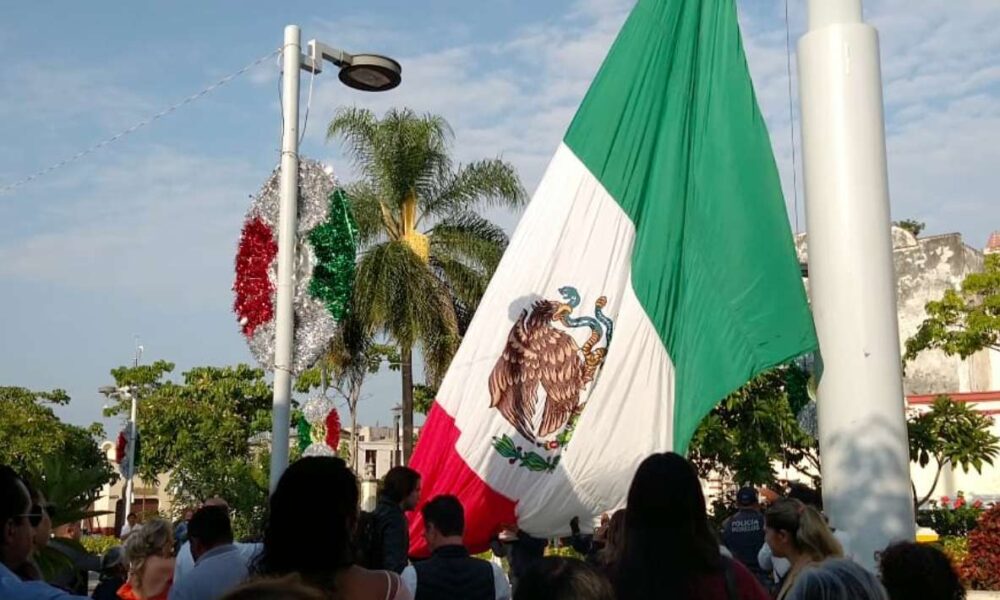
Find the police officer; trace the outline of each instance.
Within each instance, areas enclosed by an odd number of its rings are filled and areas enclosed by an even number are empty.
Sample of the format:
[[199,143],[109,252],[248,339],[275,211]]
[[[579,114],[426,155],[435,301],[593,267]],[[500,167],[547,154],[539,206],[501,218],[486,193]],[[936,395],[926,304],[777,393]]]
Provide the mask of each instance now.
[[736,502],[738,511],[723,523],[721,535],[723,544],[729,549],[735,559],[739,561],[749,569],[767,589],[769,582],[769,577],[760,567],[757,560],[758,554],[765,541],[765,518],[760,509],[757,491],[751,487],[742,487],[737,491]]

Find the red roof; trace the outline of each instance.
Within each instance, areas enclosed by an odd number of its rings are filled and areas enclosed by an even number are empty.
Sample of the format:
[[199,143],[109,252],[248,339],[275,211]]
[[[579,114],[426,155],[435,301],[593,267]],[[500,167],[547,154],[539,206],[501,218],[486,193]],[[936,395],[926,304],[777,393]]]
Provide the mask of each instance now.
[[956,402],[981,402],[1000,401],[1000,389],[995,391],[977,392],[955,392],[913,395],[906,396],[909,404],[931,404],[935,398],[941,395],[946,395]]

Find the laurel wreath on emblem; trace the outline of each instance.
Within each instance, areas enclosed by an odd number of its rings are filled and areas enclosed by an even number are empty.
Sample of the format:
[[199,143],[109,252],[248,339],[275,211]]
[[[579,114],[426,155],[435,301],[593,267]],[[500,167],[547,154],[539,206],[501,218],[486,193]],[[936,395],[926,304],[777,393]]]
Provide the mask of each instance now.
[[[585,402],[581,400],[581,394],[594,380],[605,360],[614,330],[614,323],[603,311],[608,299],[602,295],[595,303],[594,316],[573,317],[573,312],[580,304],[580,296],[576,288],[567,286],[558,289],[563,301],[542,300],[535,302],[530,310],[524,310],[510,331],[503,352],[494,367],[489,380],[491,407],[497,409],[529,445],[527,451],[506,433],[493,438],[492,444],[496,451],[509,462],[532,471],[553,472],[560,462],[561,450],[568,446]],[[555,327],[556,322],[567,328],[589,327],[592,333],[581,347],[568,332]],[[540,386],[546,394],[541,420],[537,427],[533,425]]]

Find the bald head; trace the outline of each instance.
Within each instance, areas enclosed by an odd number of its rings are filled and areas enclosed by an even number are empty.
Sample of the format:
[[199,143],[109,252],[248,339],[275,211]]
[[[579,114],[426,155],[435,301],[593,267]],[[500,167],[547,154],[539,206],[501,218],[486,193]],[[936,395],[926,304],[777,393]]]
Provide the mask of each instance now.
[[211,507],[209,506],[222,507],[228,510],[229,506],[225,499],[218,496],[214,496],[214,497],[207,499],[203,504],[204,507]]

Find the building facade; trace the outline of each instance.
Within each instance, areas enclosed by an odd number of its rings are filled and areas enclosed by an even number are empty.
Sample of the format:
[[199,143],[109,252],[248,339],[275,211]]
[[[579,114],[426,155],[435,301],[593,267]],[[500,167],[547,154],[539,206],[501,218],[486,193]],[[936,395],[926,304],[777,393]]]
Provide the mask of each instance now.
[[[897,311],[901,352],[905,350],[905,342],[915,334],[926,317],[925,305],[930,301],[939,300],[947,289],[958,289],[966,276],[983,270],[985,254],[1000,253],[1000,231],[993,234],[982,251],[965,244],[960,234],[955,233],[918,238],[902,228],[892,227],[893,254],[897,285]],[[955,356],[948,356],[941,350],[925,350],[906,365],[903,383],[907,411],[913,412],[925,411],[937,395],[949,395],[954,401],[971,403],[977,410],[993,419],[993,433],[1000,437],[1000,351],[985,349],[965,359]],[[936,488],[935,496],[954,496],[961,490],[968,497],[995,501],[1000,500],[1000,462],[995,466],[984,465],[982,474],[946,468]],[[935,471],[932,467],[922,468],[913,463],[910,470],[919,495],[923,495],[933,484]],[[804,233],[796,237],[796,247],[807,285],[808,241]]]
[[[83,527],[92,533],[117,536],[125,523],[127,514],[134,512],[142,519],[158,515],[171,515],[174,509],[172,496],[165,491],[169,480],[169,473],[160,476],[158,482],[148,482],[136,477],[134,481],[134,501],[128,511],[125,506],[125,494],[126,480],[122,477],[114,484],[105,484],[100,497],[90,510],[109,513],[86,520]],[[103,441],[100,446],[110,464],[117,469],[115,461],[115,443],[111,441]]]

